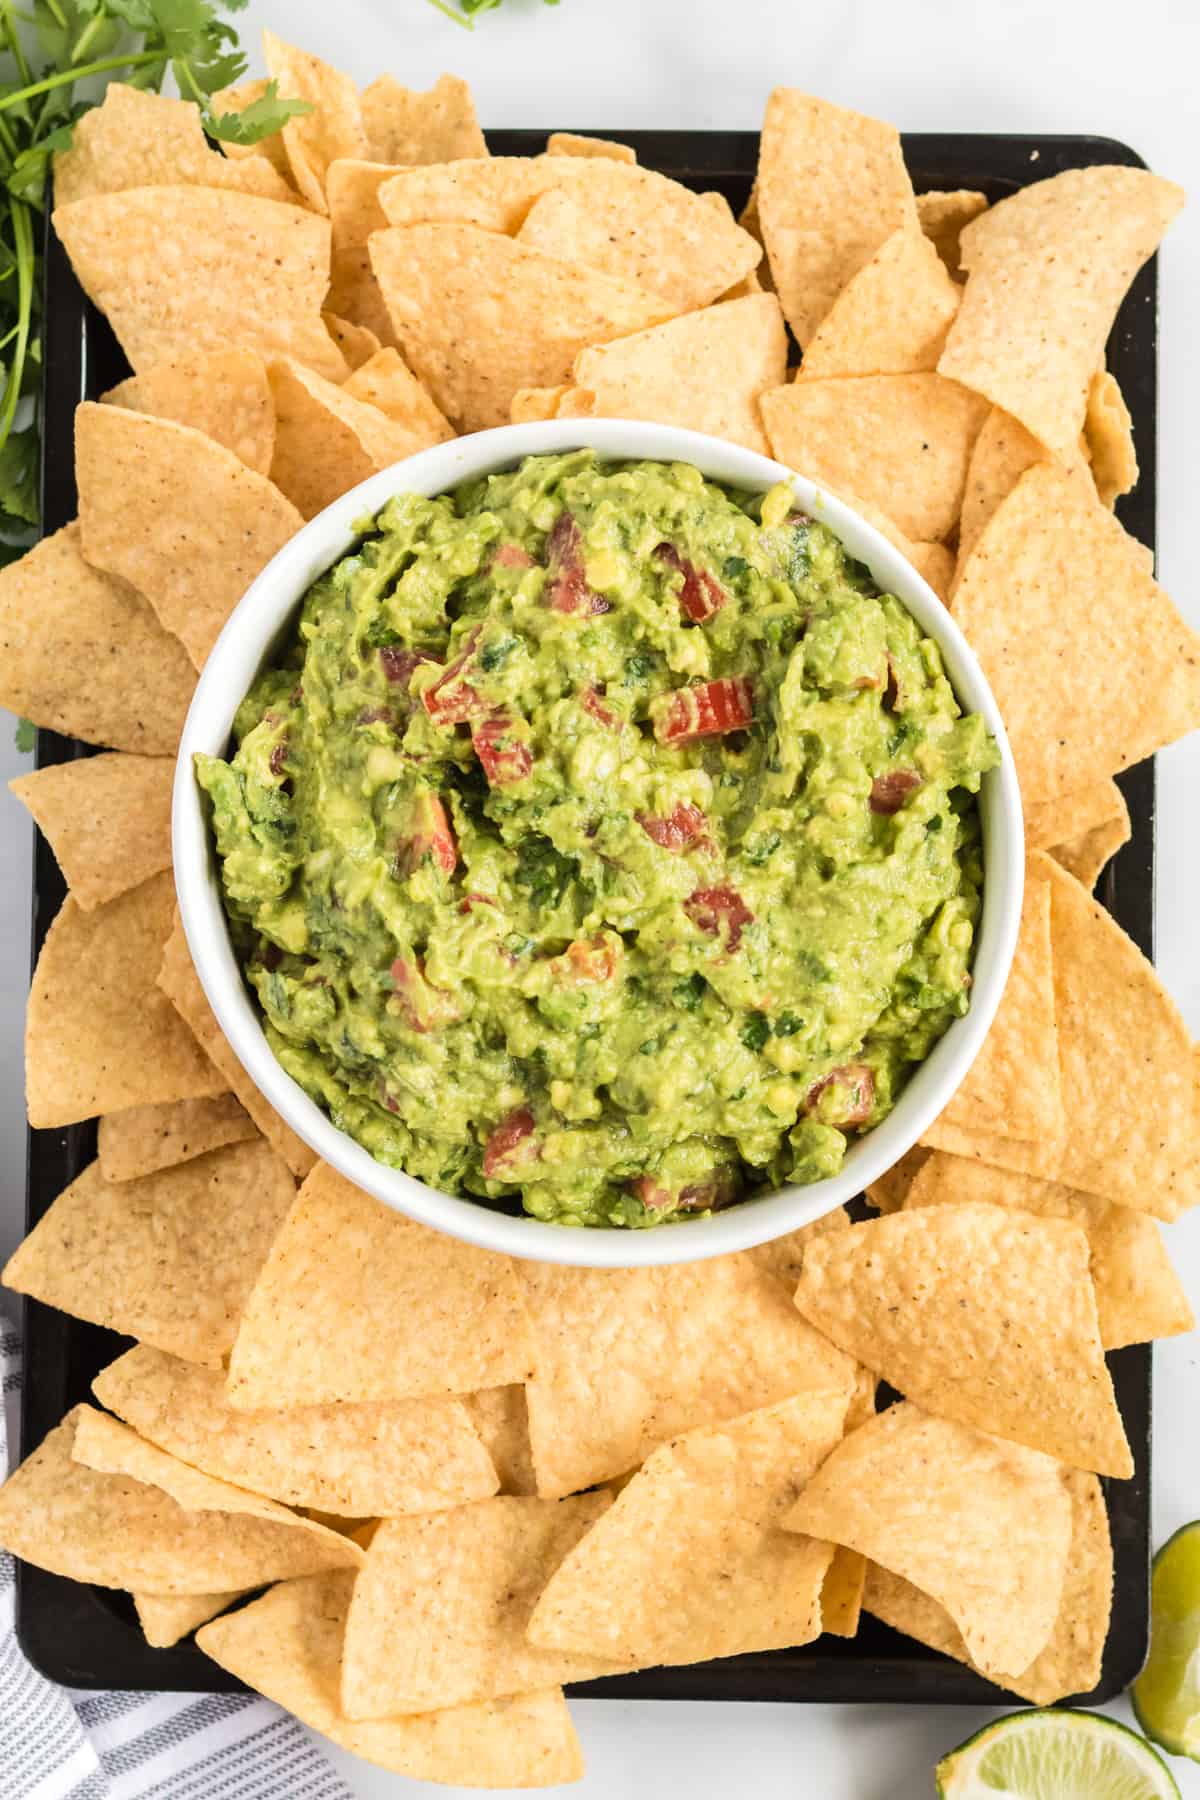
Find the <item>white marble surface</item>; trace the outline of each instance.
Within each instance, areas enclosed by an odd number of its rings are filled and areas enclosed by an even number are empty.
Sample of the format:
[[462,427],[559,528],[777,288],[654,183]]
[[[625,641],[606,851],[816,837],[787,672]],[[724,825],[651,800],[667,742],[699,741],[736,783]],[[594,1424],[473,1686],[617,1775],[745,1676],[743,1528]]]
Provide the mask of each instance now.
[[[510,0],[469,35],[420,0],[253,0],[238,22],[245,42],[264,23],[367,80],[385,68],[417,87],[449,68],[473,81],[483,124],[493,126],[756,128],[769,87],[788,82],[913,129],[1094,132],[1123,139],[1196,196],[1162,255],[1160,575],[1192,622],[1200,626],[1200,583],[1196,574],[1193,422],[1200,414],[1197,294],[1200,290],[1200,157],[1195,128],[1195,73],[1200,64],[1200,10],[1192,0],[1144,0],[1134,9],[1111,0],[958,0],[848,0],[813,8],[788,0],[564,0],[553,10],[534,0]],[[926,1800],[936,1758],[983,1723],[974,1709],[678,1705],[592,1701],[575,1707],[589,1765],[580,1800],[713,1800],[752,1791],[765,1800]],[[24,1141],[20,1096],[21,1013],[27,974],[30,826],[16,802],[0,794],[0,1255],[17,1240],[23,1203]],[[1195,943],[1200,870],[1195,794],[1200,782],[1200,739],[1160,757],[1159,960],[1164,976],[1200,1034],[1200,954]],[[1200,1357],[1195,1335],[1156,1351],[1155,1541],[1200,1512],[1200,1468],[1195,1433]],[[415,1786],[341,1757],[351,1787],[364,1800],[416,1794]],[[1200,1299],[1200,1214],[1171,1237],[1195,1301]],[[1184,1800],[1200,1800],[1200,1766],[1172,1763]],[[24,764],[0,720],[0,774],[6,778]]]

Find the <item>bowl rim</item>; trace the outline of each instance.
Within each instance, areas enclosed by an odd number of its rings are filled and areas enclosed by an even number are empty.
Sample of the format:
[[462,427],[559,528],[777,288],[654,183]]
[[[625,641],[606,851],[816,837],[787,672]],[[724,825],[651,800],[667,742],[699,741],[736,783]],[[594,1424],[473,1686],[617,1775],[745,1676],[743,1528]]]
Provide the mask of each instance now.
[[[432,447],[374,474],[309,521],[267,564],[231,613],[201,673],[181,735],[173,787],[172,830],[174,876],[182,923],[198,978],[223,1034],[252,1082],[294,1132],[349,1181],[410,1218],[487,1250],[550,1263],[605,1268],[664,1266],[745,1250],[815,1221],[856,1195],[893,1166],[940,1114],[977,1056],[1001,999],[1016,945],[1024,887],[1024,827],[1015,764],[997,705],[977,660],[945,605],[895,546],[850,506],[802,475],[747,448],[684,429],[638,421],[581,419],[503,426]],[[526,456],[591,448],[603,459],[692,463],[711,479],[756,492],[787,480],[801,508],[828,525],[938,644],[963,711],[981,712],[1000,752],[999,766],[985,775],[980,793],[985,869],[970,1008],[944,1033],[882,1123],[852,1146],[839,1173],[807,1186],[789,1186],[709,1216],[651,1229],[563,1226],[493,1211],[486,1204],[441,1193],[399,1170],[387,1168],[331,1122],[276,1061],[259,1024],[230,943],[209,829],[192,765],[195,752],[224,755],[237,706],[310,584],[353,545],[356,524],[400,491],[433,496],[479,476],[512,467]]]

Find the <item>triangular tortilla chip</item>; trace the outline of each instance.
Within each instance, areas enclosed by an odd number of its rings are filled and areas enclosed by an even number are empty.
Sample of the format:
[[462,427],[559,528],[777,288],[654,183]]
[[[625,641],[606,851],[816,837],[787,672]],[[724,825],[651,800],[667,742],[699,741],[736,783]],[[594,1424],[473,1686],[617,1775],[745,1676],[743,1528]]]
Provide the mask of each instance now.
[[513,398],[510,409],[510,421],[515,424],[551,419],[558,416],[558,407],[563,397],[579,391],[564,385],[548,387],[519,388]]
[[1089,389],[1084,425],[1084,434],[1094,483],[1101,503],[1111,508],[1116,499],[1136,486],[1139,470],[1133,441],[1131,416],[1115,377],[1102,367],[1093,377]]
[[25,1034],[26,1085],[30,1123],[39,1128],[64,1125],[139,1103],[216,1095],[227,1085],[196,1040],[155,987],[157,968],[171,923],[174,887],[169,873],[163,873],[87,913],[68,895],[41,948],[30,993]]
[[1052,845],[1079,838],[1096,827],[1121,819],[1128,827],[1129,815],[1124,798],[1115,781],[1107,777],[1049,801],[1026,801],[1023,806],[1026,844],[1029,849],[1049,849]]
[[279,1509],[283,1517],[193,1509],[176,1501],[162,1487],[122,1474],[98,1473],[72,1457],[77,1424],[91,1409],[75,1408],[0,1488],[0,1545],[24,1560],[81,1583],[167,1594],[204,1594],[257,1587],[266,1582],[349,1564],[357,1557],[359,1547]]
[[263,359],[250,350],[227,350],[190,360],[162,363],[117,385],[103,396],[104,402],[192,427],[230,450],[251,469],[264,476],[269,473],[275,434],[274,405]]
[[125,583],[92,568],[82,557],[77,522],[50,536],[0,572],[0,704],[46,728],[133,753],[173,755],[197,678],[182,645],[163,629],[148,602]]
[[692,1431],[651,1454],[604,1515],[555,1569],[532,1611],[528,1631],[530,1641],[543,1647],[605,1655],[631,1665],[680,1664],[805,1644],[822,1631],[821,1591],[833,1555],[831,1544],[782,1531],[779,1522],[805,1483],[841,1438],[847,1398],[843,1392],[806,1394],[717,1426]]
[[229,1407],[223,1375],[139,1345],[101,1372],[92,1386],[98,1400],[152,1443],[211,1475],[292,1505],[359,1517],[426,1511],[488,1497],[498,1490],[495,1470],[462,1404],[454,1400],[399,1401],[244,1412]]
[[367,157],[367,141],[357,87],[352,78],[314,55],[283,41],[268,29],[263,31],[263,46],[268,75],[276,82],[280,96],[308,101],[312,110],[287,120],[281,134],[293,182],[307,205],[321,214],[327,210],[324,191],[325,175],[329,164],[342,157]]
[[684,316],[609,345],[582,350],[574,362],[575,381],[593,394],[592,416],[650,420],[704,432],[765,454],[768,448],[758,409],[758,395],[786,379],[787,337],[778,303],[772,295],[754,295]]
[[251,1590],[237,1589],[213,1594],[159,1595],[137,1590],[131,1595],[142,1631],[148,1645],[154,1648],[168,1648],[189,1636],[200,1626],[222,1613]]
[[932,1152],[922,1145],[915,1145],[890,1169],[866,1189],[866,1198],[877,1211],[885,1214],[899,1210],[918,1172]]
[[327,309],[321,315],[330,335],[349,366],[352,373],[371,360],[381,350],[381,342],[374,332],[363,326],[343,318]]
[[102,1116],[98,1124],[97,1158],[106,1183],[132,1180],[191,1160],[228,1145],[253,1140],[258,1134],[253,1122],[231,1092],[207,1098],[138,1106]]
[[[660,322],[677,310],[656,294],[541,254],[496,233],[468,225],[426,224],[376,233],[369,242],[372,264],[404,357],[445,415],[465,433],[508,422],[511,400],[519,387],[562,383],[569,377],[575,355],[586,346],[625,336]],[[576,166],[570,158],[550,158],[565,167]]]
[[279,359],[270,364],[270,380],[276,408],[276,439],[270,479],[306,519],[312,517],[370,475],[441,440],[441,433],[401,426],[377,408],[298,364]]
[[955,1621],[977,1665],[992,1678],[1024,1671],[1047,1644],[1060,1606],[1072,1529],[1072,1508],[1059,1466],[1050,1458],[903,1404],[895,1405],[844,1439],[810,1480],[784,1521],[785,1527],[850,1547],[935,1597]]
[[954,553],[944,544],[935,542],[914,543],[910,548],[909,559],[913,566],[943,602],[948,602],[953,580],[955,561]]
[[1127,818],[1115,818],[1050,848],[1050,855],[1089,891],[1093,890],[1100,875],[1113,856],[1131,837],[1131,827]]
[[560,1689],[553,1689],[409,1717],[352,1722],[342,1711],[339,1691],[343,1637],[354,1584],[350,1576],[335,1574],[279,1584],[252,1604],[205,1627],[197,1636],[198,1646],[220,1666],[294,1714],[308,1726],[356,1756],[416,1780],[499,1788],[549,1786],[578,1779],[583,1773],[582,1754]]
[[912,222],[894,231],[841,291],[805,346],[800,378],[901,373],[934,370],[950,324],[959,306],[960,290],[945,269],[933,245]]
[[1086,1235],[1076,1223],[1007,1211],[996,1205],[972,1203],[902,1211],[812,1242],[806,1251],[795,1301],[803,1316],[906,1396],[940,1415],[1034,1448],[1074,1466],[1125,1477],[1134,1469],[1101,1347]]
[[81,908],[90,911],[171,866],[171,795],[175,765],[171,759],[106,753],[41,769],[10,782],[9,787],[27,807],[52,848],[70,891]]
[[430,443],[446,441],[454,435],[452,428],[394,348],[382,348],[352,373],[343,385],[342,392],[376,408],[397,425]]
[[62,1193],[15,1252],[3,1274],[6,1285],[75,1316],[132,1336],[181,1358],[219,1368],[234,1339],[237,1321],[263,1260],[295,1194],[288,1171],[264,1142],[232,1146],[130,1183],[108,1184],[93,1163]]
[[848,1638],[856,1637],[861,1615],[868,1564],[862,1555],[843,1546],[836,1546],[821,1588],[820,1603],[821,1630],[826,1633]]
[[[999,1677],[1001,1684],[1036,1706],[1050,1706],[1070,1696],[1089,1693],[1099,1682],[1112,1602],[1113,1562],[1107,1515],[1099,1482],[1093,1474],[1065,1469],[1063,1477],[1072,1505],[1072,1534],[1059,1609],[1051,1635],[1036,1659],[1021,1673]],[[899,1576],[873,1563],[868,1564],[863,1606],[892,1627],[974,1668],[959,1629],[943,1606]]]
[[965,566],[968,555],[997,508],[1011,492],[1026,469],[1045,458],[1045,450],[1020,422],[999,408],[991,408],[978,434],[971,453],[959,522],[958,572]]
[[[698,1426],[715,1424],[805,1391],[854,1389],[856,1362],[798,1317],[778,1279],[746,1254],[689,1264],[612,1271],[523,1262],[518,1265],[526,1293],[536,1354],[536,1370],[526,1389],[534,1463],[541,1495],[563,1495],[628,1471],[669,1438]],[[604,1344],[600,1358],[585,1350]]]
[[202,666],[228,616],[265,565],[302,526],[302,516],[271,482],[249,469],[231,452],[192,428],[112,407],[84,403],[76,411],[76,464],[83,549],[90,562],[133,583],[150,600],[163,624],[180,638],[197,668]]
[[230,1361],[229,1398],[236,1407],[251,1408],[461,1394],[526,1378],[533,1355],[515,1265],[509,1257],[486,1252],[412,1222],[356,1188],[326,1165],[318,1165],[299,1193],[247,1305]]
[[1138,269],[1150,257],[1184,200],[1183,189],[1143,169],[1107,165],[1071,170],[1019,189],[963,229],[959,249],[969,277],[961,306],[938,366],[941,373],[970,387],[1013,415],[1056,457],[1070,458],[1083,427],[1088,389],[1124,294]]
[[524,1385],[510,1384],[462,1396],[462,1402],[493,1463],[500,1481],[500,1493],[530,1496],[537,1492],[532,1460]]
[[531,1643],[526,1633],[535,1603],[551,1574],[611,1504],[611,1494],[604,1490],[557,1501],[501,1496],[445,1512],[385,1520],[374,1537],[352,1597],[345,1635],[341,1692],[343,1709],[351,1718],[385,1718],[394,1713],[419,1713],[575,1680],[587,1680],[618,1672],[627,1665],[609,1655],[563,1651]]
[[628,163],[637,163],[637,156],[631,146],[601,137],[561,131],[549,134],[545,152],[550,155],[609,158]]
[[761,403],[767,434],[777,459],[844,497],[854,495],[885,512],[906,535],[921,542],[944,539],[958,519],[971,449],[987,410],[983,403],[966,389],[929,372],[904,375],[801,380],[763,395]]
[[361,111],[367,139],[367,156],[375,163],[409,166],[485,157],[488,153],[469,84],[461,78],[444,73],[427,92],[404,87],[391,74],[384,74],[371,83],[361,94]]
[[[1012,743],[1024,794],[1043,801],[1080,789],[1129,766],[1200,725],[1200,641],[1146,569],[1142,548],[1064,469],[1041,462],[1027,470],[980,535],[958,577],[952,610],[988,676]],[[1102,678],[1120,669],[1120,680]]]
[[916,196],[916,211],[921,230],[930,239],[951,276],[957,280],[962,278],[960,255],[960,235],[963,228],[988,208],[987,196],[978,191],[961,189],[952,191],[932,190]]
[[755,196],[774,283],[789,323],[800,344],[806,347],[843,288],[896,229],[916,226],[916,208],[896,129],[881,121],[842,109],[791,88],[774,89],[766,107]]
[[336,380],[347,370],[320,317],[329,278],[329,222],[300,207],[233,192],[180,186],[138,187],[57,207],[53,221],[84,291],[105,314],[135,371],[143,372],[162,362],[235,347],[292,356]]

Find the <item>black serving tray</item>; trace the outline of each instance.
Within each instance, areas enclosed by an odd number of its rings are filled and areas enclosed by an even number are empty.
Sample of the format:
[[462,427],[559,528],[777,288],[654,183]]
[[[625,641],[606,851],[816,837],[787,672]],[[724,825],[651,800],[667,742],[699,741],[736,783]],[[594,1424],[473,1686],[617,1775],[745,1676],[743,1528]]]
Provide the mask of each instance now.
[[[577,1689],[588,1696],[653,1699],[1000,1704],[1010,1698],[976,1674],[865,1617],[856,1639],[825,1638],[802,1648],[612,1678]],[[127,1598],[19,1565],[17,1629],[25,1653],[42,1672],[65,1685],[150,1690],[230,1690],[241,1685],[187,1643],[162,1652],[146,1646]],[[54,531],[74,518],[73,413],[80,399],[97,397],[129,372],[104,318],[87,302],[53,233],[47,230],[43,491],[45,531]],[[1137,1467],[1131,1481],[1104,1481],[1115,1550],[1115,1600],[1101,1681],[1087,1700],[1096,1704],[1125,1688],[1141,1667],[1148,1642],[1151,1412],[1151,1350],[1139,1345],[1110,1354],[1109,1363]],[[912,134],[903,139],[916,190],[977,188],[995,201],[1023,185],[1069,168],[1109,163],[1143,166],[1134,150],[1100,137]],[[22,1415],[23,1454],[29,1453],[72,1405],[88,1397],[92,1377],[127,1346],[126,1340],[31,1301],[26,1307],[26,1368]],[[1154,262],[1140,272],[1119,313],[1107,357],[1132,414],[1141,469],[1139,485],[1117,507],[1123,524],[1147,546],[1155,548],[1157,329]],[[757,133],[611,132],[634,147],[641,162],[700,190],[718,189],[739,212],[749,195],[758,156]],[[1132,819],[1132,837],[1100,879],[1099,898],[1147,955],[1153,954],[1155,776],[1150,762],[1120,777]],[[94,1122],[59,1130],[29,1132],[28,1221],[30,1228],[95,1154]],[[63,883],[48,844],[39,836],[35,852],[33,949],[35,956],[64,897]],[[545,130],[489,132],[489,145],[496,154],[531,154],[544,148]],[[89,747],[44,730],[38,737],[38,766],[89,755]]]

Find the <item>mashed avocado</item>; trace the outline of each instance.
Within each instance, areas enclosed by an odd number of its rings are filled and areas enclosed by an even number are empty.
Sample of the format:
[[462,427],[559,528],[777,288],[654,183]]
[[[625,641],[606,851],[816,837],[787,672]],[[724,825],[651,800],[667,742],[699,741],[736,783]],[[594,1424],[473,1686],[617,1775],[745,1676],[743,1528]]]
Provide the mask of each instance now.
[[400,495],[363,527],[357,548],[311,587],[287,652],[258,679],[237,714],[231,760],[196,759],[211,807],[233,933],[277,1058],[301,1086],[376,1157],[435,1186],[564,1224],[645,1226],[702,1212],[783,1182],[812,1182],[838,1170],[850,1135],[872,1128],[967,1001],[982,868],[975,792],[996,754],[979,716],[962,717],[934,644],[822,525],[796,512],[789,488],[754,497],[723,490],[684,465],[603,463],[577,452],[539,458],[435,500]]

